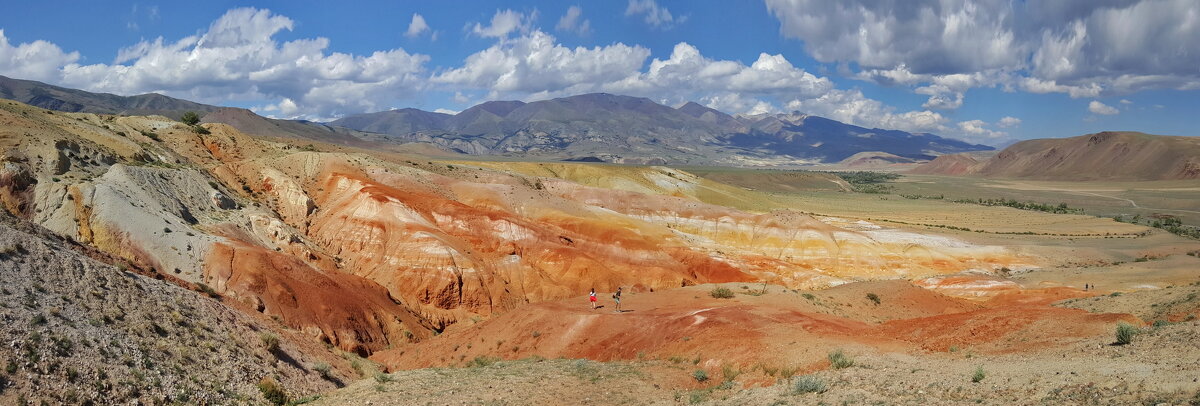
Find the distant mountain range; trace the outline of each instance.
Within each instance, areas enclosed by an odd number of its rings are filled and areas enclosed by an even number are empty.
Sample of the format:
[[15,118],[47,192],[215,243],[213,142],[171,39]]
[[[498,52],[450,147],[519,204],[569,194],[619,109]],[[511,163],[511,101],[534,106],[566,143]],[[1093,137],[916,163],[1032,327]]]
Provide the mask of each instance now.
[[750,166],[768,166],[839,162],[860,152],[875,151],[909,159],[926,160],[945,154],[994,149],[986,145],[972,144],[931,134],[866,128],[801,113],[734,116],[691,102],[674,109],[645,98],[595,93],[527,103],[519,101],[488,101],[452,115],[409,108],[350,116],[325,124],[305,121],[269,119],[244,109],[207,105],[156,94],[125,96],[89,92],[0,76],[0,96],[43,108],[72,112],[180,117],[186,110],[204,113],[203,121],[229,124],[246,133],[270,137],[298,138],[347,145],[390,145],[426,143],[448,151],[477,155],[495,155],[547,159],[653,164],[708,164]]
[[1026,140],[1013,144],[988,159],[980,159],[964,154],[943,155],[910,171],[919,174],[970,175],[994,178],[1057,180],[1161,180],[1200,179],[1200,137],[1154,135],[1137,132],[1101,132],[1068,138]]
[[533,155],[575,160],[592,158],[612,162],[651,162],[699,164],[766,165],[837,162],[864,151],[878,151],[912,159],[928,160],[942,154],[993,149],[988,146],[968,143],[929,134],[859,127],[820,117],[796,113],[749,116],[734,116],[691,102],[675,109],[644,98],[595,93],[527,103],[517,101],[487,102],[452,115],[405,109],[349,116],[329,123],[334,126],[385,134],[395,142],[427,142],[468,154],[511,155]]

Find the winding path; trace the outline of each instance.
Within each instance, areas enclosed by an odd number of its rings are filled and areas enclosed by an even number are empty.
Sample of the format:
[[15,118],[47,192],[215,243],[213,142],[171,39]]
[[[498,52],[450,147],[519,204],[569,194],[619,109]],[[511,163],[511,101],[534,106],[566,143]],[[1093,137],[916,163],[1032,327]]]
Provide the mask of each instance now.
[[1094,193],[1078,191],[1063,191],[1065,192],[1075,194],[1082,194],[1106,198],[1124,201],[1128,202],[1135,208],[1164,211],[1170,211],[1191,213],[1200,214],[1200,211],[1185,210],[1179,209],[1174,209],[1158,208],[1139,206],[1135,201],[1128,199]]

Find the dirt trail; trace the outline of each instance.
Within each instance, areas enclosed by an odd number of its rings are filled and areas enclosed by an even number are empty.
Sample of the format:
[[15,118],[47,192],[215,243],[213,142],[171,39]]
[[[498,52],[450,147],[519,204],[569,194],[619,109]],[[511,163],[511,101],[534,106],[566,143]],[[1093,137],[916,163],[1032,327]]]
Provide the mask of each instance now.
[[1096,193],[1075,191],[1068,191],[1067,193],[1088,195],[1124,201],[1130,203],[1135,208],[1164,211],[1170,211],[1200,214],[1200,211],[1176,209],[1171,209],[1150,207],[1140,206],[1133,200],[1111,196],[1104,195]]

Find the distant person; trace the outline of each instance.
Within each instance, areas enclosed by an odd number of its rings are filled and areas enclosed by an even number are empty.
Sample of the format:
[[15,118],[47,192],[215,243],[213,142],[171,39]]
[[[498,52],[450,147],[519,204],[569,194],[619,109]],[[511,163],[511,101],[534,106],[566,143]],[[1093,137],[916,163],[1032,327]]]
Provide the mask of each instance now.
[[597,304],[598,300],[595,289],[593,288],[592,288],[589,295],[589,300],[592,306],[593,311],[597,308]]
[[612,297],[615,302],[615,312],[621,312],[621,306],[620,308],[621,302],[622,289],[623,288],[619,287],[618,288],[615,292]]

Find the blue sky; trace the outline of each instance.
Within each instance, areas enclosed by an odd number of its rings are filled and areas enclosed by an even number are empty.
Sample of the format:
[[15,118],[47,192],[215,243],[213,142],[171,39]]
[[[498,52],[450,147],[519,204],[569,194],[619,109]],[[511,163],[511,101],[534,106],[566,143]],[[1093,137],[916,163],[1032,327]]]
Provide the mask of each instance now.
[[117,94],[162,93],[201,102],[251,108],[263,115],[285,118],[330,119],[349,114],[405,107],[454,112],[489,99],[535,100],[596,91],[643,96],[674,106],[690,99],[730,113],[802,111],[865,126],[929,132],[994,145],[1017,139],[1073,136],[1107,129],[1196,136],[1194,116],[1200,109],[1200,3],[1190,0],[1143,0],[1027,2],[1010,0],[866,1],[831,2],[814,0],[712,1],[614,0],[610,1],[446,2],[321,2],[313,1],[128,3],[97,1],[65,6],[51,2],[8,3],[0,17],[0,75]]

